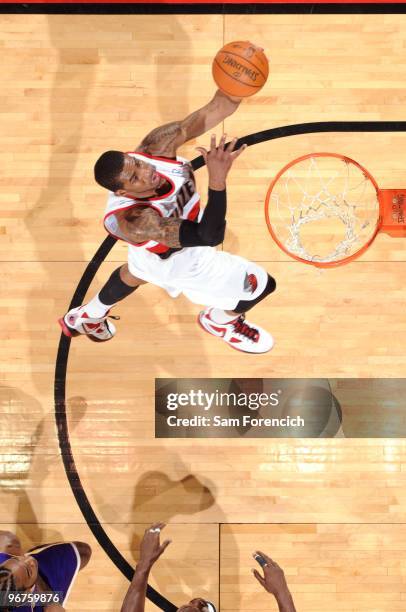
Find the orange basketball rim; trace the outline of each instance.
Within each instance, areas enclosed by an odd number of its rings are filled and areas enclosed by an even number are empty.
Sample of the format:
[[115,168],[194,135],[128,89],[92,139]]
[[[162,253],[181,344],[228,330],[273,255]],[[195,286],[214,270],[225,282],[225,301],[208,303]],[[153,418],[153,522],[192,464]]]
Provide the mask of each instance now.
[[406,189],[380,189],[370,172],[357,162],[343,155],[332,153],[312,153],[297,158],[289,163],[278,172],[268,189],[265,205],[265,213],[267,225],[273,239],[283,251],[296,260],[321,268],[333,267],[349,263],[364,253],[380,231],[394,237],[406,237]]

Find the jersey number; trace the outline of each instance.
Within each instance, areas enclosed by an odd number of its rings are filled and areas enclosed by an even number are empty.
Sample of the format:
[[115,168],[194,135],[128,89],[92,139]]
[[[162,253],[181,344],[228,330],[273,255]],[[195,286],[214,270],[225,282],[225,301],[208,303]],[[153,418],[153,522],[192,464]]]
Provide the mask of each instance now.
[[194,177],[191,170],[187,179],[179,191],[177,195],[176,202],[178,209],[179,215],[181,215],[184,208],[194,194],[196,189]]

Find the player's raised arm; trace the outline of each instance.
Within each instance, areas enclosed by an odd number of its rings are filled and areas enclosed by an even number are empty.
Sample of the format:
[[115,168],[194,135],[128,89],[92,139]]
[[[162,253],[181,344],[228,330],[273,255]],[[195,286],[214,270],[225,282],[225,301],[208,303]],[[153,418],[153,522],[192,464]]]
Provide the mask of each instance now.
[[[213,76],[219,88],[212,99],[204,106],[192,113],[182,120],[169,123],[155,129],[146,136],[137,148],[136,152],[157,156],[174,157],[178,148],[186,142],[196,138],[215,127],[230,115],[235,112],[244,96],[252,95],[261,89],[266,81],[269,69],[267,59],[263,53],[263,48],[257,46],[249,41],[226,44],[217,54],[213,63]],[[253,80],[251,85],[244,80],[247,76]],[[234,74],[236,67],[240,71],[236,79]],[[218,67],[222,59],[227,63],[223,66]],[[230,76],[232,88],[230,88]],[[240,76],[243,80],[239,81]]]
[[199,136],[212,129],[233,113],[238,107],[242,98],[236,98],[228,96],[218,89],[214,96],[209,103],[191,114],[181,121],[175,121],[156,128],[147,135],[136,149],[137,152],[144,153],[155,156],[172,157],[176,156],[177,149],[186,142]]
[[145,600],[149,574],[153,565],[163,553],[171,541],[166,539],[161,545],[160,540],[160,531],[165,528],[165,523],[155,523],[150,528],[145,531],[143,538],[141,542],[139,562],[137,564],[135,572],[121,608],[121,612],[144,612],[145,606]]

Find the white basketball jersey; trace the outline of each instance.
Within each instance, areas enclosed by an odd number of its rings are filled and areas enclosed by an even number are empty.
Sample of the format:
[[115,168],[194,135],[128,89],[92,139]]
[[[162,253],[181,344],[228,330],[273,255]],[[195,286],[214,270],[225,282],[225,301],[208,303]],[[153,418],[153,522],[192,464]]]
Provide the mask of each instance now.
[[163,253],[170,248],[152,240],[141,243],[133,244],[121,233],[116,215],[118,211],[126,210],[138,206],[148,206],[154,209],[163,217],[176,217],[184,219],[194,220],[198,217],[200,206],[200,198],[196,190],[195,181],[190,163],[183,158],[177,156],[176,160],[172,160],[139,153],[128,153],[130,156],[153,165],[157,173],[168,181],[171,186],[170,190],[166,195],[137,200],[129,196],[117,196],[110,191],[104,218],[104,225],[108,233],[118,239],[123,240],[136,247],[143,248],[156,253]]

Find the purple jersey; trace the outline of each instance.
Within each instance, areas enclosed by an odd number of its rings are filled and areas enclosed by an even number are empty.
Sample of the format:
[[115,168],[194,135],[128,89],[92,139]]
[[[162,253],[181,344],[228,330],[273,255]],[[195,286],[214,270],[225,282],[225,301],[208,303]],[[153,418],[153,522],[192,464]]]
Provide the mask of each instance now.
[[[80,555],[74,543],[57,543],[53,544],[43,545],[30,550],[29,554],[37,560],[39,574],[49,587],[50,591],[55,592],[57,591],[62,593],[62,599],[59,603],[62,607],[66,602],[72,586],[80,567]],[[45,608],[40,604],[35,605],[34,604],[10,608],[23,612],[44,612]],[[35,588],[34,593],[38,592]],[[9,557],[7,554],[3,557]]]

